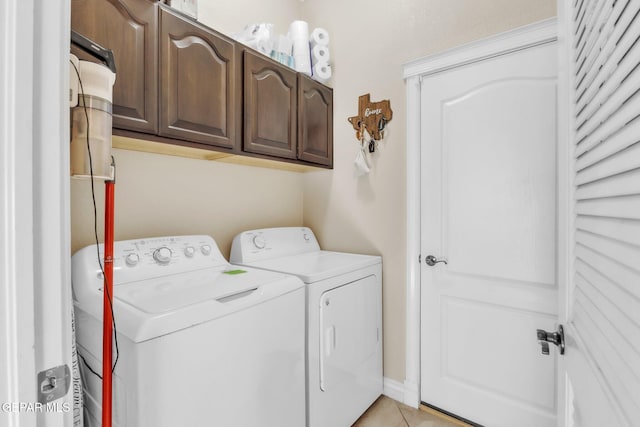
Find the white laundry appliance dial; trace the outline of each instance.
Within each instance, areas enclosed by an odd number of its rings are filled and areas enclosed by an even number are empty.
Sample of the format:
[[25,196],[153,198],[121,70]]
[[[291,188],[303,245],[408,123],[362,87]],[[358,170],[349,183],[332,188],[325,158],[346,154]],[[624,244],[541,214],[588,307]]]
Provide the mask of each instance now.
[[209,245],[202,245],[200,249],[203,255],[209,255],[211,252],[211,246]]
[[193,246],[189,246],[184,249],[184,254],[188,257],[190,258],[194,256],[195,252],[196,252],[194,247]]
[[126,255],[125,260],[127,266],[133,267],[137,265],[140,259],[138,254],[136,253],[130,253]]
[[154,251],[153,256],[154,260],[160,264],[167,264],[170,262],[172,253],[170,249],[167,247],[160,247]]
[[266,244],[266,242],[263,236],[259,235],[257,235],[253,237],[253,243],[256,248],[261,249],[265,248]]

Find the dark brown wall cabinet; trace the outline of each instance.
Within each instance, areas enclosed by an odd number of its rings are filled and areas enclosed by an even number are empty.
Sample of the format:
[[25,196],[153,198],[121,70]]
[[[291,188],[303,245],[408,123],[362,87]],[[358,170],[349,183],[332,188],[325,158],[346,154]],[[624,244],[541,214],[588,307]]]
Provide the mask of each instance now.
[[237,62],[234,42],[192,21],[182,17],[168,9],[160,8],[160,135],[228,148],[233,148],[235,143],[236,107],[236,68]]
[[[72,0],[71,27],[76,31],[99,44],[112,50],[116,59],[117,74],[113,95],[113,127],[147,133],[156,133],[158,128],[158,108],[157,87],[158,83],[157,62],[158,52],[157,45],[157,31],[158,15],[156,2],[145,0]],[[74,49],[74,53],[82,59],[96,60]]]
[[243,151],[290,159],[295,159],[314,164],[333,167],[333,93],[331,89],[280,64],[274,62],[255,52],[246,50],[244,54],[244,136]]
[[298,85],[298,158],[305,161],[331,167],[333,163],[333,94],[331,89],[311,79],[303,74],[299,74]]
[[295,71],[283,66],[277,65],[260,54],[246,50],[244,54],[244,137],[243,151],[292,159],[296,159],[297,115],[297,77]]
[[[172,144],[211,149],[224,152],[331,168],[333,164],[333,90],[242,45],[155,0],[72,0],[72,29],[114,52],[117,69],[113,98],[113,126],[120,135]],[[93,59],[73,50],[82,59]]]

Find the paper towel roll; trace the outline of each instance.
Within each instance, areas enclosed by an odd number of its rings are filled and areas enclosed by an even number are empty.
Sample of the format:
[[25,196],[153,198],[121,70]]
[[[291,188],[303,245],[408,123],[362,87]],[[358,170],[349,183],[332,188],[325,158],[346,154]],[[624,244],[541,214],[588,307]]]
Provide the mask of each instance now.
[[311,53],[311,59],[314,66],[319,63],[328,63],[330,60],[330,52],[328,46],[317,45],[312,48]]
[[308,41],[309,35],[308,23],[305,21],[294,21],[290,24],[289,31],[289,37],[295,40],[296,38],[303,37]]
[[308,28],[308,23],[304,21],[295,21],[290,24],[289,31],[289,36],[293,43],[293,55],[295,63],[295,70],[311,76],[311,65]]
[[309,76],[313,75],[312,74],[312,69],[310,59],[308,55],[295,55],[293,56],[295,66],[294,69],[299,72],[303,73]]
[[327,63],[319,63],[314,65],[313,70],[313,79],[314,79],[324,84],[328,82],[332,75],[332,71],[330,65]]
[[312,32],[309,37],[312,48],[317,45],[328,46],[330,38],[329,39],[329,34],[325,29],[321,28],[315,28]]

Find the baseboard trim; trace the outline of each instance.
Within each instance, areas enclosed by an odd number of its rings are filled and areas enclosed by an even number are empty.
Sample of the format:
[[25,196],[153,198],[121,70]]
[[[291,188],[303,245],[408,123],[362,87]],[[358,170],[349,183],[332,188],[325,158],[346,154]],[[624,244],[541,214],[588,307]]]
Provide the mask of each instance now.
[[384,395],[394,400],[404,403],[405,392],[404,385],[400,382],[390,378],[384,376],[383,381],[383,395]]

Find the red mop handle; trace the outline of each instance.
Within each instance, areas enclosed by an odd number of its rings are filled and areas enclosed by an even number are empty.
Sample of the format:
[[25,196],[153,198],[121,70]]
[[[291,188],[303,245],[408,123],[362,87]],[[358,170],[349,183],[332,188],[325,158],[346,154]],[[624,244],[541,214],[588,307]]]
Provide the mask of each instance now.
[[113,296],[113,255],[114,233],[114,181],[105,181],[105,219],[104,242],[104,280],[103,305],[103,342],[102,397],[102,427],[112,427],[112,354],[113,332],[112,306]]

